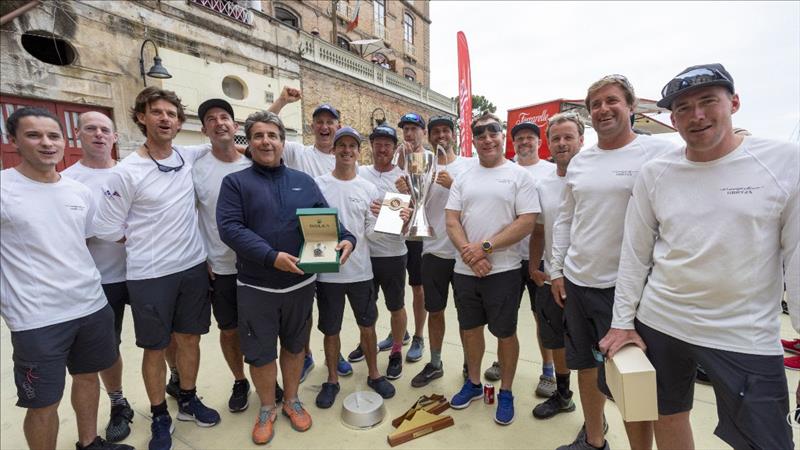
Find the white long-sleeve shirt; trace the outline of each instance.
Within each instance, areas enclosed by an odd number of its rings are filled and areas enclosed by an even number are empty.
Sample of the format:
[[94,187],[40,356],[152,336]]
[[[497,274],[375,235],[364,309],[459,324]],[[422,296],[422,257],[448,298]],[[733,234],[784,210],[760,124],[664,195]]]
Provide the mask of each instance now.
[[580,152],[571,160],[566,177],[566,185],[558,216],[554,225],[551,266],[551,277],[555,279],[564,276],[577,285],[595,288],[607,288],[615,286],[623,233],[625,211],[635,179],[644,163],[678,146],[672,143],[639,134],[630,144],[614,150],[602,150],[596,145]]
[[793,323],[797,329],[800,297],[800,148],[796,145],[748,136],[736,150],[717,160],[704,163],[688,161],[682,151],[671,152],[645,165],[635,186],[625,221],[625,233],[616,291],[612,328],[632,329],[635,317],[648,326],[676,338],[700,346],[748,354],[777,355],[784,353],[780,344],[780,302],[785,278]]
[[[559,176],[554,172],[537,182],[536,186],[540,201],[541,211],[537,218],[537,224],[544,226],[544,245],[543,250],[544,274],[551,275],[550,262],[552,255],[553,228],[557,214],[559,213],[559,208],[566,182],[565,177]],[[551,284],[547,280],[546,284]]]

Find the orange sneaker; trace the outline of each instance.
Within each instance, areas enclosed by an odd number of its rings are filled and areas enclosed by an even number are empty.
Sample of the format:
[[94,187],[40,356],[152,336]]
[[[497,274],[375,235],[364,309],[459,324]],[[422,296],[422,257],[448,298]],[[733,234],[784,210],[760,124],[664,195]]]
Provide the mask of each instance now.
[[274,436],[274,423],[277,417],[276,407],[268,409],[261,408],[252,432],[252,439],[255,444],[262,445],[269,443]]
[[302,404],[298,399],[291,402],[285,402],[282,408],[282,414],[290,419],[292,428],[297,431],[302,432],[306,431],[312,426],[312,420],[307,411],[303,408]]

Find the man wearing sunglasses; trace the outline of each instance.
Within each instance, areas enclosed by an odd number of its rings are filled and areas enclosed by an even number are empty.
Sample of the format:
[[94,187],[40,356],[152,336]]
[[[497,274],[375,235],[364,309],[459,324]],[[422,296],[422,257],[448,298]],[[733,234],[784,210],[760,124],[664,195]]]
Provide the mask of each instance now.
[[733,448],[789,449],[794,447],[787,418],[789,403],[780,339],[780,303],[785,279],[793,327],[800,333],[800,148],[793,144],[734,134],[731,117],[742,106],[731,76],[720,63],[687,67],[664,87],[658,106],[671,109],[671,119],[686,144],[680,151],[671,152],[643,166],[627,211],[612,327],[600,346],[612,357],[621,346],[631,342],[643,348],[657,371],[659,420],[654,424],[658,448],[694,449],[690,419],[693,398],[695,366],[701,363],[714,387],[719,422],[714,433]]
[[460,328],[464,330],[463,341],[467,356],[469,376],[460,391],[451,398],[451,406],[456,409],[466,408],[474,400],[483,396],[483,387],[480,381],[480,367],[485,347],[484,327],[488,325],[489,330],[498,340],[501,380],[495,417],[495,423],[508,426],[514,419],[512,386],[519,354],[519,346],[516,329],[520,299],[519,271],[521,260],[517,243],[526,235],[530,235],[540,208],[533,178],[527,171],[504,158],[504,134],[499,118],[487,113],[477,119],[473,128],[474,143],[480,164],[472,164],[452,185],[446,208],[446,222],[448,235],[460,255],[455,264],[453,281],[455,301]]
[[[552,289],[556,301],[563,307],[566,327],[566,355],[568,368],[578,371],[578,381],[585,424],[572,444],[561,446],[559,450],[608,448],[604,437],[605,425],[603,410],[606,398],[610,393],[605,383],[602,356],[597,350],[597,344],[610,327],[619,256],[622,242],[624,214],[633,184],[642,164],[676,146],[668,142],[637,134],[632,131],[630,117],[634,110],[636,99],[632,85],[623,75],[608,75],[589,86],[585,102],[598,137],[597,144],[578,153],[571,161],[566,177],[564,199],[554,226],[551,267]],[[648,448],[652,446],[652,432],[648,422],[633,422],[625,424],[633,448]]]
[[206,428],[220,422],[220,414],[202,403],[196,392],[196,380],[200,359],[200,336],[209,331],[210,313],[205,251],[199,229],[192,175],[192,167],[197,159],[209,151],[209,146],[179,147],[172,144],[186,117],[180,100],[174,92],[149,86],[137,95],[131,117],[146,139],[142,146],[118,164],[107,183],[104,198],[99,207],[96,223],[97,236],[108,241],[125,243],[128,288],[137,344],[143,351],[142,374],[150,403],[153,419],[150,449],[168,449],[172,446],[171,431],[174,427],[165,402],[165,350],[174,338],[180,379],[178,420],[194,422]]

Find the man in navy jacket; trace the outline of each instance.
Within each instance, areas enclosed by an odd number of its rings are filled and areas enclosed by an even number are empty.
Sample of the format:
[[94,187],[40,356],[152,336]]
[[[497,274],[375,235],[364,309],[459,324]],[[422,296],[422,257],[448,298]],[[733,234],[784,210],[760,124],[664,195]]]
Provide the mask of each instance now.
[[[311,425],[311,418],[298,399],[298,388],[303,361],[307,320],[312,312],[316,275],[305,273],[296,266],[302,238],[296,213],[297,208],[329,207],[313,178],[306,174],[286,167],[282,160],[286,129],[278,116],[269,112],[257,112],[246,118],[245,129],[253,159],[252,167],[226,176],[223,181],[217,206],[217,222],[222,241],[237,253],[237,289],[241,346],[261,403],[259,414],[253,430],[252,440],[258,444],[266,444],[273,438],[273,423],[277,416],[275,397],[277,347],[278,337],[281,344],[280,358],[285,392],[282,413],[291,420],[292,429],[305,432]],[[356,243],[355,237],[340,224],[340,241],[336,248],[341,251],[340,263],[345,264]]]

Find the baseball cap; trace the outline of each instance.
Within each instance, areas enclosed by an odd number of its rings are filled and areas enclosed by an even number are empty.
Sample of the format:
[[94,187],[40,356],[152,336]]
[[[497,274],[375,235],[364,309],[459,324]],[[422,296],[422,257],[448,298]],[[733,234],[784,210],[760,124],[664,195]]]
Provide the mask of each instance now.
[[676,98],[690,90],[702,87],[713,86],[725,86],[732,94],[735,93],[733,78],[723,65],[718,63],[692,66],[685,69],[677,75],[662,88],[662,99],[657,102],[658,106],[664,108],[671,109],[672,104]]
[[372,141],[376,138],[381,137],[385,137],[391,139],[396,145],[398,141],[397,134],[394,128],[386,125],[380,125],[373,130],[369,136],[369,140]]
[[512,139],[513,140],[515,136],[519,131],[527,129],[533,131],[536,135],[536,136],[540,138],[540,129],[535,123],[529,122],[521,122],[513,127],[511,131]]
[[354,138],[360,145],[362,141],[362,137],[354,128],[350,127],[342,127],[336,131],[334,138],[334,145],[342,138],[348,136]]
[[198,116],[202,124],[204,122],[204,118],[207,112],[211,109],[215,107],[220,108],[227,112],[230,115],[231,119],[234,119],[234,112],[232,107],[229,102],[222,99],[217,98],[213,98],[205,101],[201,103],[198,107]]
[[406,124],[411,124],[419,126],[421,128],[425,129],[425,122],[423,118],[419,114],[413,113],[405,113],[400,119],[398,124],[398,128],[402,128]]
[[451,130],[455,131],[455,124],[451,116],[434,116],[429,119],[428,125],[428,131],[430,132],[432,128],[436,125],[444,125],[448,126]]
[[318,106],[314,111],[312,115],[312,118],[323,112],[326,112],[332,115],[335,119],[339,120],[340,116],[339,112],[332,106],[326,103]]

